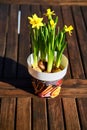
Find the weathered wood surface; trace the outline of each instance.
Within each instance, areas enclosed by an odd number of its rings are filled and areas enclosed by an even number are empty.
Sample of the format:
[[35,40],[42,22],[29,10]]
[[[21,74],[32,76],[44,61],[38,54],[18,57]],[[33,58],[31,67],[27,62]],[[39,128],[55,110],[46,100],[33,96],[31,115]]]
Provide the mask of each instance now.
[[56,4],[61,5],[87,5],[87,0],[61,0],[63,1],[59,0],[0,0],[0,3],[4,3],[15,4],[44,4],[45,5],[49,3],[51,5],[58,5]]
[[[34,91],[32,85],[30,84],[30,80],[22,79],[23,80],[15,79],[16,80],[12,79],[10,80],[4,80],[4,82],[0,82],[0,97],[20,97],[18,96],[23,97],[30,96],[35,98],[36,96],[34,95]],[[61,91],[59,97],[65,97],[69,98],[67,97],[78,98],[87,98],[87,80],[75,79],[68,79],[64,81],[62,86],[61,87]]]
[[[39,15],[43,14],[48,7],[49,9],[49,5],[44,6],[40,5],[6,5],[0,4],[0,50],[0,66],[1,64],[0,71],[0,77],[3,78],[29,78],[29,75],[27,69],[27,61],[26,63],[27,57],[31,51],[30,46],[31,48],[30,42],[29,33],[27,16],[31,16],[32,13],[36,13]],[[61,28],[64,24],[71,25],[71,23],[74,27],[73,36],[68,38],[68,33],[67,36],[68,47],[67,49],[65,53],[66,53],[67,57],[69,57],[69,70],[67,76],[69,78],[80,78],[85,79],[87,76],[87,62],[86,58],[87,54],[87,43],[86,45],[87,37],[87,7],[85,6],[59,6],[55,5],[57,6],[50,6],[55,12],[59,17],[59,24]],[[19,9],[21,12],[20,31],[19,35],[17,31],[18,23],[18,13]],[[79,19],[80,17],[80,21]]]
[[[0,130],[39,130],[39,129],[44,130],[66,130],[64,129],[71,130],[87,130],[87,6],[62,6],[52,4],[49,6],[45,0],[46,5],[38,4],[32,4],[28,5],[28,4],[23,5],[15,4],[12,5],[4,4],[0,4]],[[69,63],[68,72],[64,80],[61,91],[59,96],[53,99],[39,98],[38,96],[34,95],[34,91],[31,83],[31,79],[28,73],[27,68],[27,57],[31,51],[31,45],[29,36],[28,23],[27,17],[32,15],[30,14],[35,13],[41,16],[45,11],[49,7],[53,9],[59,18],[59,26],[63,28],[63,25],[73,25],[74,29],[72,36],[68,38],[68,33],[67,38],[68,46],[65,53],[69,59]],[[20,27],[20,31],[18,34],[18,14],[19,10],[21,15]],[[3,3],[6,1],[3,0]],[[20,2],[23,3],[23,1]],[[27,1],[30,2],[32,1]],[[69,1],[64,1],[67,2]],[[82,1],[85,2],[87,1]]]
[[16,130],[14,129],[21,130],[33,130],[31,129],[37,130],[41,128],[43,130],[62,130],[66,129],[73,130],[79,130],[81,129],[86,130],[87,128],[87,98],[81,99],[79,99],[79,103],[78,104],[77,99],[73,98],[62,98],[62,99],[58,97],[54,99],[45,99],[39,98],[37,97],[32,99],[31,97],[13,97],[15,98],[9,97],[3,97],[5,98],[0,98],[0,129],[3,130]]

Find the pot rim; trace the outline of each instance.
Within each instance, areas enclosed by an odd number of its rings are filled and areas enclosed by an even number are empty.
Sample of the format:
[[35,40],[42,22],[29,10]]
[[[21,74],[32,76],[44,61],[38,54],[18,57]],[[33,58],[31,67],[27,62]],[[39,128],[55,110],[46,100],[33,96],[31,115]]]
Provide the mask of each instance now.
[[33,53],[29,55],[27,59],[28,69],[29,74],[35,78],[39,80],[46,81],[54,81],[62,79],[66,74],[68,66],[68,59],[63,53],[62,58],[61,64],[64,66],[64,69],[58,72],[46,73],[48,72],[39,72],[31,67],[33,62]]

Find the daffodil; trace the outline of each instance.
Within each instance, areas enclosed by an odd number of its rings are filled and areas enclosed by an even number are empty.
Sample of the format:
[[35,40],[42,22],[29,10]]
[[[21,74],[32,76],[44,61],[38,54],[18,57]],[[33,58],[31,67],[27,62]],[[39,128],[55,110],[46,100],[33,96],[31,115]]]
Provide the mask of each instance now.
[[68,28],[65,24],[64,28],[65,32],[69,32],[70,37],[71,36],[73,28],[73,26],[71,24]]
[[[61,28],[57,26],[58,24],[58,16],[53,18],[53,14],[54,16],[55,14],[54,10],[53,12],[49,7],[46,11],[45,15],[47,18],[47,19],[46,23],[43,23],[43,18],[37,16],[37,14],[33,14],[31,18],[30,15],[28,18],[31,29],[30,31],[32,44],[33,58],[34,62],[33,63],[33,67],[37,67],[38,65],[38,57],[41,61],[45,62],[45,61],[47,62],[46,66],[46,70],[47,72],[51,72],[52,70],[52,68],[57,68],[59,67],[61,63],[62,55],[66,47],[67,43],[65,39],[65,35],[67,31],[71,37],[73,26],[71,25],[69,26],[65,25],[62,30],[59,29]],[[55,51],[56,53],[56,59],[55,56]]]
[[31,21],[29,22],[32,26],[32,28],[37,28],[38,29],[42,26],[43,26],[42,20],[44,19],[39,17],[35,14],[33,15],[31,16],[33,17],[29,17],[27,18]]
[[50,20],[50,24],[53,30],[54,26],[55,28],[55,23],[53,19]]
[[50,19],[52,15],[55,15],[54,11],[51,11],[50,7],[48,10],[47,8],[47,11],[45,15]]

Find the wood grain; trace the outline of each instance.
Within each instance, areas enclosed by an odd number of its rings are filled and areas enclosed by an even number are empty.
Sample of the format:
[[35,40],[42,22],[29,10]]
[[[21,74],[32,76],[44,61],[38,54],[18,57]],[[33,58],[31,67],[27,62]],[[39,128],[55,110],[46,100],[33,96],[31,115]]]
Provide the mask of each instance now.
[[29,76],[27,68],[27,58],[30,53],[30,45],[31,47],[30,43],[29,30],[28,25],[29,27],[28,18],[29,14],[30,16],[30,6],[24,5],[22,6],[21,7],[21,16],[20,31],[19,38],[18,53],[18,69],[17,73],[18,71],[17,76],[19,78],[29,78]]
[[[70,60],[70,63],[72,75],[72,77],[77,78],[84,78],[84,73],[81,59],[79,51],[78,43],[75,30],[75,27],[73,20],[72,12],[70,7],[63,6],[62,8],[63,14],[64,24],[68,26],[72,25],[74,29],[72,33],[72,34],[71,38],[68,33],[67,35],[68,49],[70,59],[69,57]],[[76,23],[75,24],[77,24],[77,20]]]
[[80,118],[81,126],[82,129],[85,130],[87,129],[87,99],[85,97],[84,99],[80,98],[77,100],[77,104]]
[[[87,36],[87,32],[83,17],[81,12],[80,7],[75,8],[77,7],[73,7],[74,18],[75,20],[76,25],[76,29],[79,41],[79,46],[82,59],[83,63],[83,65],[86,77],[87,77],[87,62],[86,58],[87,54],[87,49],[86,42]],[[80,17],[80,23],[79,21],[78,17],[79,19]]]
[[0,78],[2,78],[3,68],[4,62],[4,58],[3,58],[5,55],[6,42],[7,32],[8,18],[8,14],[9,6],[8,5],[4,5],[0,4]]
[[[87,37],[87,6],[64,6],[66,4],[68,5],[75,4],[79,5],[80,4],[87,4],[87,1],[77,0],[79,1],[69,0],[62,1],[58,0],[47,0],[49,1],[43,0],[36,0],[38,1],[32,0],[20,0],[22,1],[14,0],[16,1],[10,0],[3,0],[4,3],[6,2],[11,3],[17,3],[15,4],[1,4],[0,5],[0,130],[39,130],[39,129],[44,130],[81,130],[79,129],[86,130],[87,128],[87,71],[87,62],[86,58],[87,52],[87,43],[86,45]],[[64,79],[62,86],[61,92],[60,92],[59,96],[53,99],[49,98],[41,98],[34,94],[34,91],[32,85],[31,78],[28,72],[27,67],[27,57],[31,52],[31,43],[29,35],[28,22],[27,17],[32,15],[32,13],[36,13],[41,16],[45,12],[47,8],[52,8],[59,17],[59,26],[62,27],[66,24],[68,25],[72,24],[74,26],[74,30],[71,38],[67,36],[68,47],[64,53],[65,53],[69,59],[69,67],[67,75]],[[20,24],[21,22],[20,34],[17,33],[18,23],[18,14],[19,10],[21,13],[21,19]],[[60,7],[59,5],[64,5]],[[2,1],[0,0],[0,4],[1,3]],[[18,4],[21,3],[21,5]]]
[[[19,79],[21,80],[13,80],[13,82],[12,81],[11,79],[11,84],[9,79],[9,83],[6,83],[0,82],[0,97],[11,97],[9,96],[16,97],[21,97],[19,96],[23,97],[21,96],[25,97],[27,96],[36,97],[33,90],[32,85],[31,87],[30,82],[29,80],[25,80],[21,79],[23,80]],[[68,79],[64,81],[62,87],[59,97],[72,97],[76,98],[79,97],[83,98],[85,97],[86,99],[87,95],[87,80],[76,79],[72,79],[68,80]],[[14,85],[13,83],[14,81],[15,83]]]
[[16,99],[14,98],[3,98],[1,101],[1,121],[0,126],[1,130],[14,130],[15,120],[15,109]]
[[8,3],[12,4],[10,3],[15,4],[44,4],[45,5],[49,3],[49,4],[54,5],[52,4],[57,5],[55,4],[62,5],[87,5],[87,0],[61,0],[63,1],[59,0],[41,0],[43,1],[39,0],[14,0],[16,1],[12,0],[0,0],[0,3]]
[[17,111],[16,115],[17,113],[16,118],[16,130],[22,130],[20,129],[27,130],[31,130],[31,98],[18,98],[17,101]]
[[63,98],[63,105],[65,118],[66,128],[68,130],[68,129],[71,130],[80,130],[80,125],[78,115],[76,106],[75,99],[71,98]]
[[48,99],[48,117],[49,129],[52,130],[64,130],[64,122],[63,111],[62,107],[61,98],[57,98],[53,99],[50,99],[52,100]]
[[32,114],[33,112],[32,117],[33,115],[32,119],[33,123],[32,126],[33,130],[37,130],[41,128],[43,130],[47,130],[47,115],[46,104],[46,100],[41,98],[35,97],[37,98],[33,98],[32,104],[33,102],[32,111],[33,109]]
[[[17,5],[13,5],[11,6],[10,7],[10,12],[8,22],[8,32],[7,39],[6,48],[5,55],[5,59],[4,64],[5,62],[4,67],[4,72],[3,74],[4,78],[16,78],[16,75],[17,71],[16,73],[17,61],[17,50],[18,44],[17,46],[18,42],[18,36],[17,32],[18,22],[17,17],[18,19],[18,7]],[[9,65],[9,70],[8,68]]]

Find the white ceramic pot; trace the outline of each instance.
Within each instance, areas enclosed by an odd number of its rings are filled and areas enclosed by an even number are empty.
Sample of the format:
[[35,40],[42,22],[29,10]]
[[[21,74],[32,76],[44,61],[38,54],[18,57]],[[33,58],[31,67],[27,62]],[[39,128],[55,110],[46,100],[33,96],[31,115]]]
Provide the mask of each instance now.
[[64,55],[62,55],[62,59],[61,64],[64,68],[62,71],[58,72],[51,73],[43,72],[39,72],[35,70],[32,68],[33,60],[33,54],[30,54],[27,59],[28,69],[29,74],[33,77],[39,80],[46,81],[54,81],[63,79],[63,78],[66,74],[68,66],[68,60],[66,56]]

